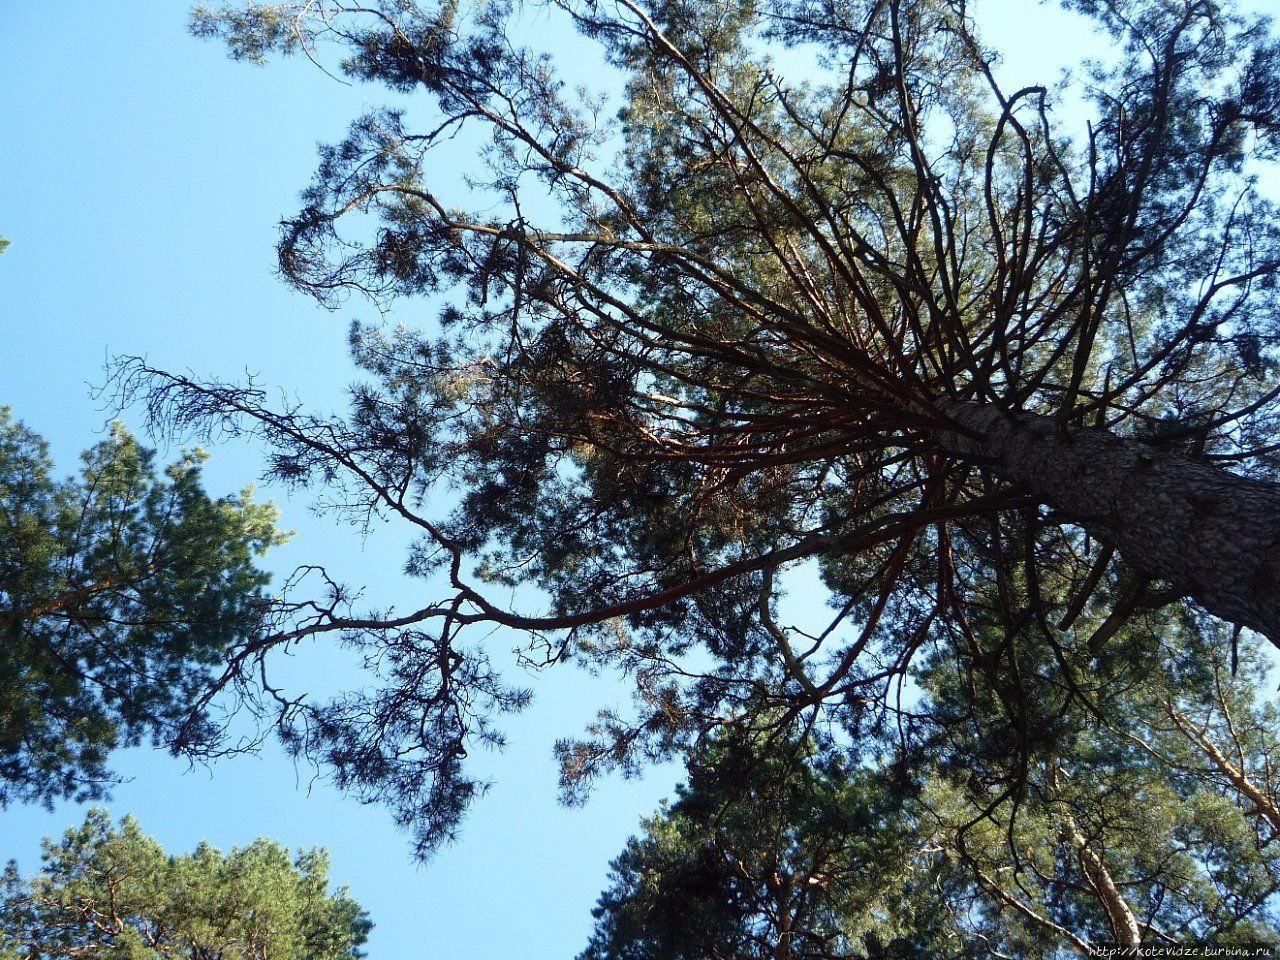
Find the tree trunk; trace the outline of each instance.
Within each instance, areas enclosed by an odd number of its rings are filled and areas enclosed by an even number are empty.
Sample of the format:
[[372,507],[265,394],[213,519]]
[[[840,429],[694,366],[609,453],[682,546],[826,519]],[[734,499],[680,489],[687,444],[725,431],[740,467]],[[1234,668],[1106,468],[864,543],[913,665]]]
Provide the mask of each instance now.
[[1076,848],[1084,873],[1097,893],[1109,920],[1118,944],[1127,948],[1135,948],[1141,946],[1141,929],[1137,920],[1100,857],[1093,851],[1073,820],[1069,818],[1063,829],[1064,839]]
[[1008,413],[984,404],[944,401],[937,408],[960,428],[940,431],[940,439],[950,451],[986,459],[1001,476],[1023,488],[1046,505],[1064,513],[1096,539],[1117,549],[1127,562],[1187,593],[1213,615],[1260,632],[1280,647],[1280,485],[1240,477],[1183,454],[1160,451],[1143,442],[1096,429],[1062,427],[1050,417],[1024,413]]

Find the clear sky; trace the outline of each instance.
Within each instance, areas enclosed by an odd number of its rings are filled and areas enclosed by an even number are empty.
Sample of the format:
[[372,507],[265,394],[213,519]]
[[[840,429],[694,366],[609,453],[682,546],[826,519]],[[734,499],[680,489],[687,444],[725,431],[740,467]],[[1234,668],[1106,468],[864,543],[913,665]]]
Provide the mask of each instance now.
[[[220,48],[188,37],[182,0],[6,0],[0,7],[0,233],[13,241],[0,263],[0,400],[48,440],[63,472],[100,434],[106,414],[90,394],[108,355],[144,353],[158,366],[233,377],[248,369],[319,408],[338,408],[352,371],[345,350],[345,323],[365,309],[355,304],[333,316],[283,286],[272,273],[276,221],[290,213],[314,166],[316,141],[336,141],[360,109],[384,101],[380,91],[341,86],[301,60],[258,70],[226,60]],[[383,810],[344,799],[268,747],[262,754],[195,770],[151,750],[117,756],[117,769],[131,778],[108,805],[117,817],[129,811],[171,851],[187,850],[203,837],[224,848],[267,835],[291,846],[325,845],[332,851],[334,879],[348,883],[377,923],[368,951],[374,960],[461,957],[571,958],[584,944],[609,860],[676,779],[672,768],[653,771],[641,782],[606,781],[584,810],[556,806],[552,741],[578,733],[599,707],[626,705],[625,688],[562,669],[536,679],[536,707],[509,725],[510,747],[502,756],[478,758],[497,781],[491,794],[475,805],[460,843],[419,868]],[[302,562],[323,561],[351,582],[371,584],[370,600],[409,603],[423,587],[400,576],[401,543],[395,531],[377,532],[368,540],[308,513],[305,501],[281,500],[284,526],[300,532],[270,563],[283,572]],[[83,810],[67,803],[50,812],[22,806],[0,811],[0,859],[16,858],[28,871],[37,865],[39,838],[80,822]],[[260,467],[252,449],[219,447],[207,473],[212,491],[227,493],[254,479]],[[325,683],[342,660],[321,649],[298,659],[298,682]],[[1019,5],[1008,2],[1001,32],[1019,35]]]

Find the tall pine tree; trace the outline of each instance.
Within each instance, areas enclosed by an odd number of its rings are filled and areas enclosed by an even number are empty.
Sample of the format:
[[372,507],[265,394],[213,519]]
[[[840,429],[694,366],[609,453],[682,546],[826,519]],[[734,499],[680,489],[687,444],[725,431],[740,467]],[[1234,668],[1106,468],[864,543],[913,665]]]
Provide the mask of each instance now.
[[[544,660],[582,657],[619,663],[638,679],[639,715],[601,721],[601,747],[565,748],[571,774],[662,753],[739,714],[739,703],[802,713],[878,696],[929,640],[965,643],[998,569],[1021,571],[1027,623],[1061,649],[1076,644],[1080,611],[1102,601],[1109,610],[1087,642],[1096,653],[1131,618],[1173,604],[1280,640],[1280,491],[1276,484],[1276,276],[1280,269],[1280,221],[1257,177],[1273,172],[1280,126],[1280,46],[1269,24],[1224,0],[1071,0],[1064,5],[1110,41],[1109,53],[1077,85],[1089,122],[1060,113],[1048,85],[1006,90],[967,0],[631,0],[540,3],[322,2],[199,10],[195,32],[223,38],[236,58],[303,52],[363,80],[420,100],[414,114],[374,109],[323,155],[300,212],[285,223],[279,250],[284,277],[329,305],[356,291],[390,310],[401,297],[437,296],[438,325],[353,328],[353,353],[366,372],[347,418],[271,409],[260,390],[124,365],[125,396],[146,395],[158,421],[257,432],[270,443],[277,478],[338,486],[343,508],[394,515],[421,533],[407,566],[449,586],[392,616],[349,608],[342,590],[272,624],[240,664],[302,635],[338,631],[387,667],[382,691],[288,711],[290,741],[333,765],[341,782],[391,802],[425,849],[450,831],[477,785],[461,765],[470,743],[497,740],[491,717],[525,702],[460,635],[475,624],[528,631]],[[806,559],[819,565],[834,608],[830,624],[804,635],[778,623],[777,597],[788,571]],[[616,105],[569,83],[527,24],[540,13],[594,49]],[[468,187],[451,192],[433,173],[469,149]],[[546,606],[512,609],[493,589],[539,586]],[[747,696],[768,676],[774,703]]]

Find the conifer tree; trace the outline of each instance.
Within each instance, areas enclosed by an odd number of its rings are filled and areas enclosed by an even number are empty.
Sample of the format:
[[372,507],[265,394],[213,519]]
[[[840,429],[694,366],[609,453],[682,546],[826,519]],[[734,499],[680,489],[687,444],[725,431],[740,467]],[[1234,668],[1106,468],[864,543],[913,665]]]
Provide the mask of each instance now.
[[157,476],[153,455],[120,425],[83,455],[79,476],[57,480],[44,441],[0,407],[0,807],[12,801],[99,797],[112,778],[107,764],[110,751],[149,738],[168,745],[181,738],[190,751],[218,751],[219,730],[202,697],[234,648],[260,633],[269,577],[254,562],[266,549],[281,542],[274,505],[254,503],[249,490],[235,497],[212,499],[201,486],[202,451],[190,451]]
[[731,730],[706,742],[690,760],[690,777],[673,804],[648,819],[617,860],[595,913],[597,928],[581,960],[817,960],[821,958],[1016,957],[1034,960],[1093,955],[1099,947],[1210,947],[1273,950],[1280,946],[1280,851],[1275,844],[1280,781],[1273,763],[1280,740],[1274,706],[1260,695],[1268,660],[1247,647],[1234,674],[1220,638],[1204,635],[1204,623],[1185,622],[1120,634],[1091,712],[1079,701],[1063,711],[1051,652],[1024,635],[1008,655],[1031,680],[1033,718],[1007,701],[1012,685],[991,672],[955,670],[953,657],[932,657],[918,673],[922,701],[905,710],[901,724],[929,727],[927,735],[902,740],[895,729],[872,730],[859,742],[824,736],[818,728]]
[[[506,626],[532,635],[536,658],[615,663],[637,679],[638,713],[602,719],[595,741],[563,750],[569,779],[680,749],[702,732],[744,718],[740,708],[840,715],[905,675],[916,652],[935,640],[963,650],[991,583],[1015,569],[1025,583],[1017,630],[1038,630],[1077,697],[1080,645],[1100,654],[1127,621],[1165,607],[1199,610],[1280,643],[1280,488],[1276,485],[1278,215],[1258,178],[1273,175],[1280,136],[1280,44],[1270,24],[1226,0],[1063,0],[1110,42],[1109,53],[1059,96],[1079,94],[1089,122],[1075,122],[1048,84],[1005,90],[968,0],[618,0],[551,0],[544,4],[327,0],[200,9],[193,26],[248,61],[297,52],[419,103],[415,111],[372,110],[322,155],[315,179],[282,232],[278,259],[285,278],[330,306],[357,292],[389,312],[430,297],[438,324],[353,327],[353,354],[365,373],[345,418],[271,408],[260,388],[167,374],[133,361],[120,370],[125,398],[145,396],[156,419],[173,427],[256,432],[269,443],[276,478],[339,488],[341,508],[396,517],[421,533],[407,566],[448,586],[392,613],[351,609],[348,589],[289,608],[232,664],[228,684],[276,647],[306,635],[339,632],[386,669],[382,690],[285,710],[286,736],[330,765],[342,784],[389,801],[426,849],[449,833],[478,785],[462,766],[469,744],[499,741],[492,717],[526,702],[465,638],[469,626]],[[834,607],[830,624],[804,635],[778,622],[777,596],[799,562],[816,563]],[[597,49],[601,80],[576,87],[527,24],[532,16],[578,34],[573,50]],[[438,172],[464,157],[468,186],[451,189]],[[1107,605],[1090,636],[1079,635],[1081,610]]]
[[42,869],[26,879],[11,861],[0,886],[0,959],[65,960],[88,957],[132,960],[357,960],[372,924],[347,890],[329,891],[327,854],[320,848],[292,856],[278,844],[262,839],[224,854],[203,842],[191,854],[169,855],[128,816],[115,828],[104,810],[92,810],[82,826],[69,830],[59,842],[45,840]]

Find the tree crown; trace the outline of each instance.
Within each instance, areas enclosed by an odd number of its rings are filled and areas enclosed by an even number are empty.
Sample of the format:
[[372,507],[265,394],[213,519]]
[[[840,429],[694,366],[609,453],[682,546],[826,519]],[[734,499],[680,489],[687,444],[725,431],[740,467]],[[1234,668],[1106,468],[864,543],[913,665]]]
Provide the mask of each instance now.
[[[604,715],[592,739],[562,750],[568,779],[674,750],[716,726],[825,711],[851,726],[924,649],[941,646],[967,670],[982,667],[975,620],[1042,634],[1071,697],[1082,696],[1074,658],[1099,654],[1129,618],[1195,601],[1221,618],[1280,637],[1274,481],[1277,216],[1256,175],[1274,164],[1280,127],[1280,46],[1268,23],[1219,0],[1104,0],[1066,4],[1109,34],[1114,56],[1087,75],[1088,126],[1062,119],[1046,86],[1005,91],[964,0],[550,2],[543,9],[593,43],[620,81],[621,110],[611,114],[592,93],[572,90],[521,27],[528,5],[394,2],[246,5],[196,11],[195,33],[224,38],[239,59],[339,48],[347,75],[425,98],[426,117],[376,109],[330,147],[279,243],[282,274],[327,304],[357,291],[390,310],[399,297],[437,296],[439,323],[426,328],[355,325],[350,341],[365,375],[346,418],[271,409],[258,388],[166,375],[134,361],[121,367],[125,398],[144,393],[158,422],[258,432],[269,441],[277,479],[337,485],[348,508],[397,516],[422,532],[407,569],[448,580],[444,595],[402,615],[354,612],[336,585],[326,601],[287,605],[246,660],[305,635],[336,631],[383,663],[387,684],[379,693],[284,710],[289,741],[332,764],[341,783],[390,801],[425,849],[449,833],[478,785],[461,766],[469,742],[499,742],[490,718],[526,702],[459,633],[481,622],[529,632],[537,657],[614,664],[637,679],[636,716]],[[829,624],[808,632],[777,622],[782,578],[801,561],[816,561],[833,606]],[[446,199],[431,174],[455,139],[480,151],[462,196]],[[545,610],[509,609],[487,591],[536,584]],[[788,81],[777,66],[785,52],[812,54],[818,67]]]

